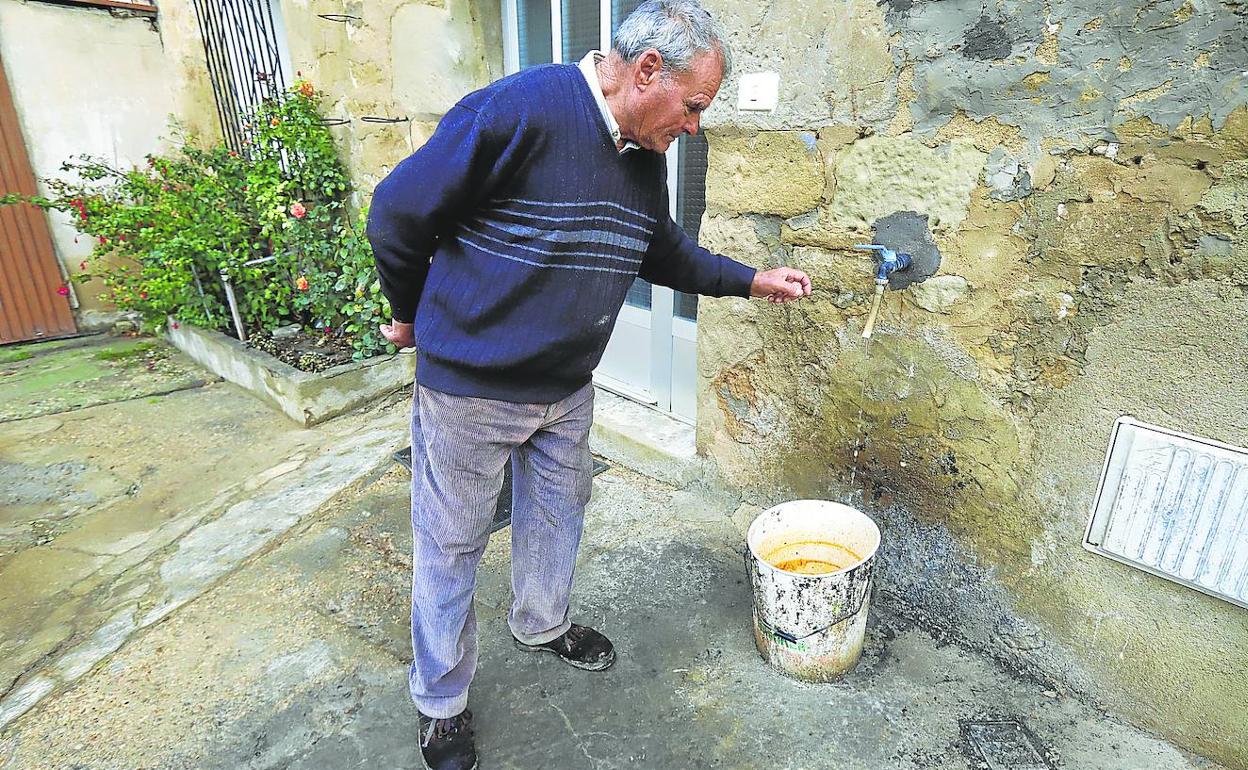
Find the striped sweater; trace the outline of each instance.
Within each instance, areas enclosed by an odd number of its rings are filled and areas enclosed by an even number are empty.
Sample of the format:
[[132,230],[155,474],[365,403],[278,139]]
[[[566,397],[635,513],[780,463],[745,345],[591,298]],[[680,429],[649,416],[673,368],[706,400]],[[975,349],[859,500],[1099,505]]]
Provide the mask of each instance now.
[[696,246],[669,217],[665,158],[647,150],[618,153],[587,83],[575,65],[547,65],[524,70],[465,97],[447,113],[428,142],[394,169],[375,189],[367,227],[384,291],[396,320],[415,323],[420,384],[450,394],[526,403],[554,403],[586,384],[601,357],[629,287],[635,277],[692,294],[748,296],[754,269]]

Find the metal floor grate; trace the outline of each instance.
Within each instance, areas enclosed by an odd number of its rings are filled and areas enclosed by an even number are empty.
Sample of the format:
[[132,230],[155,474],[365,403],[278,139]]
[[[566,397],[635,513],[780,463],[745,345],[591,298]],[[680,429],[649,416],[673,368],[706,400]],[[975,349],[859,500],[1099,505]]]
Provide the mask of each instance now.
[[[491,530],[491,534],[509,525],[512,511],[512,496],[511,492],[512,478],[510,463],[505,466],[503,487],[500,493]],[[410,472],[412,468],[411,445],[395,452],[392,456],[395,461],[403,466]],[[611,468],[608,464],[594,457],[593,462],[593,476]]]
[[1248,608],[1248,450],[1142,423],[1125,416],[1116,421],[1084,544],[1089,550]]
[[983,721],[963,721],[961,725],[963,735],[989,770],[1053,770],[1053,765],[1046,759],[1045,755],[1027,729],[1017,720],[987,720]]

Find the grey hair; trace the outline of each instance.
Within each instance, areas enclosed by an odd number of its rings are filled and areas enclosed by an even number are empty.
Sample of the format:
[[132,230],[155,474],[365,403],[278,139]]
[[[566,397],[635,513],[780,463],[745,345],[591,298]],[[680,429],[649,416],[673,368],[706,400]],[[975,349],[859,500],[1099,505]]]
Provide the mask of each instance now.
[[697,55],[709,52],[719,53],[723,68],[722,76],[725,80],[731,75],[732,57],[722,26],[695,0],[646,0],[620,25],[614,37],[613,48],[626,62],[634,62],[647,50],[656,49],[662,57],[665,70],[680,72],[688,71]]

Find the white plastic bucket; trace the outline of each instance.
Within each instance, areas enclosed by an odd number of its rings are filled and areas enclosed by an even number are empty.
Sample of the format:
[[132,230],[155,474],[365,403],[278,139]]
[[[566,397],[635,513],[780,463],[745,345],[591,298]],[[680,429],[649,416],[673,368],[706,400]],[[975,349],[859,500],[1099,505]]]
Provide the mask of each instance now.
[[753,592],[753,621],[756,644],[763,658],[786,674],[807,681],[832,682],[851,670],[860,659],[865,632],[874,560],[882,536],[871,518],[851,507],[830,501],[798,500],[777,505],[761,513],[748,528],[746,559]]

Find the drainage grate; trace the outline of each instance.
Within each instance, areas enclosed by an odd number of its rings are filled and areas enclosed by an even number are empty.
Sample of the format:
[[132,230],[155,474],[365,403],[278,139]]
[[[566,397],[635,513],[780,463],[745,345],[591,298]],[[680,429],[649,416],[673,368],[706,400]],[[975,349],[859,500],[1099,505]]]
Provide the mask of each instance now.
[[961,721],[962,732],[968,742],[979,755],[978,759],[985,763],[989,770],[1053,770],[1053,766],[1047,759],[1028,730],[1017,720],[989,720],[985,721]]
[[[491,528],[491,534],[509,525],[512,509],[512,476],[510,463],[506,464],[504,472],[504,481],[497,504],[495,514]],[[412,468],[411,445],[393,453],[394,460],[410,472]],[[593,463],[593,476],[611,468],[606,463],[594,458]]]
[[1084,544],[1091,551],[1248,608],[1248,450],[1146,424],[1124,416],[1116,421]]

